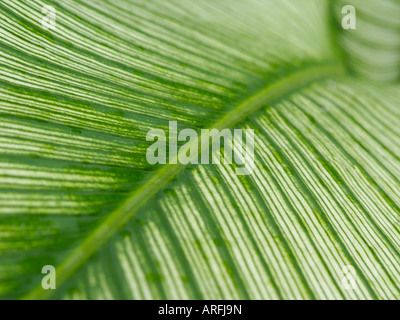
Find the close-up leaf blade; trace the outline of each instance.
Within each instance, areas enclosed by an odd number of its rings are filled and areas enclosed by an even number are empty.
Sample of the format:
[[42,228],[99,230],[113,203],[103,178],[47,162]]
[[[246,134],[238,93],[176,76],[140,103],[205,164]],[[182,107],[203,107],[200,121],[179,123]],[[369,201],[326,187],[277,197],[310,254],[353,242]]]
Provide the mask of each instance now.
[[[367,37],[369,19],[355,30],[340,30],[341,4],[320,0],[170,1],[150,0],[55,0],[1,0],[0,8],[0,298],[7,299],[398,299],[400,295],[400,192],[400,120],[398,74],[393,71],[397,62],[395,18],[379,30],[387,43],[377,49],[396,58],[392,63],[380,63],[364,48],[353,50],[352,37]],[[237,164],[150,164],[146,159],[147,149],[152,143],[145,138],[150,129],[169,130],[169,121],[177,121],[178,129],[191,128],[202,138],[202,129],[253,129],[255,134],[254,170],[248,175],[237,175]],[[57,290],[43,290],[41,269],[48,264],[56,268]],[[50,4],[56,11],[56,28],[48,29],[42,27],[43,8]],[[343,285],[344,267],[354,267],[356,288],[350,291]],[[383,10],[397,6],[399,2],[386,0]]]

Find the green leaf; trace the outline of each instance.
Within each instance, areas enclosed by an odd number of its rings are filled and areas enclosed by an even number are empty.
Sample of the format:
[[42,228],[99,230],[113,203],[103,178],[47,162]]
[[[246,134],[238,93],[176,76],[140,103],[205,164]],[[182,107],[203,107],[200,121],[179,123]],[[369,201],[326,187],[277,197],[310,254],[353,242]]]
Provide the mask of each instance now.
[[[400,1],[396,0],[384,0],[380,1],[370,0],[332,0],[332,11],[337,21],[336,28],[338,42],[343,49],[343,53],[345,57],[345,63],[349,70],[354,74],[363,76],[375,81],[392,82],[398,82],[400,78]],[[344,30],[341,26],[344,15],[341,9],[346,5],[350,5],[354,7],[356,11],[356,29],[352,30]]]
[[[331,2],[321,0],[283,1],[139,0],[77,1],[3,0],[0,6],[0,146],[0,297],[7,299],[313,299],[392,299],[400,297],[400,249],[399,139],[400,133],[399,86],[374,83],[353,77],[346,72],[338,42],[328,18],[333,16]],[[169,121],[178,121],[179,129],[191,128],[200,134],[203,128],[255,129],[255,169],[251,175],[237,176],[235,164],[151,165],[146,161],[147,133],[150,129],[168,130]],[[46,265],[56,266],[57,290],[43,290],[41,269]],[[44,4],[56,8],[56,28],[46,30],[42,25]],[[346,265],[354,268],[355,290],[346,290]]]

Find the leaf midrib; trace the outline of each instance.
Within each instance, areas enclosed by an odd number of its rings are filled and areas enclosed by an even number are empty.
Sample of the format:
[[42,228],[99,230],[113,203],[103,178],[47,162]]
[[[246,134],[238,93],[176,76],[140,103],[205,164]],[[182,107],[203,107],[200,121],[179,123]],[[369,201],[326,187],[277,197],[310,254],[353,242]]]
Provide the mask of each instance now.
[[[56,268],[57,282],[58,288],[81,266],[96,252],[99,247],[103,244],[121,227],[129,220],[134,217],[137,212],[174,177],[187,165],[179,164],[169,164],[156,171],[153,176],[149,179],[139,188],[133,191],[123,203],[109,214],[107,218],[93,230],[83,242],[73,249],[60,266]],[[328,63],[311,66],[292,73],[272,84],[268,84],[254,95],[244,100],[208,129],[216,129],[221,130],[225,128],[231,128],[248,117],[251,114],[271,102],[282,98],[288,94],[301,88],[312,82],[344,74],[344,68],[339,64],[331,62],[326,62]],[[44,290],[39,283],[33,290],[23,297],[23,299],[45,299],[51,296],[53,292],[50,290]],[[215,137],[212,137],[208,134],[204,134],[193,140],[193,144],[197,144],[202,139],[207,139],[207,135],[214,141]]]

